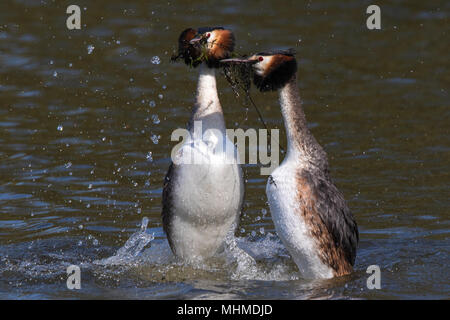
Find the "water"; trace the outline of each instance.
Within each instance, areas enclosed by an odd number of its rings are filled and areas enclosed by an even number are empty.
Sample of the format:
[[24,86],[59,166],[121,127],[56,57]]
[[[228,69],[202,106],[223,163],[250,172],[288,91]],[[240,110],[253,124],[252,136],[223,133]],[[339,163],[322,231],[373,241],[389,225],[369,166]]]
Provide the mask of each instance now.
[[[77,1],[82,9],[82,30],[69,31],[65,28],[66,8],[58,1],[7,0],[0,3],[0,210],[0,298],[220,298],[293,298],[375,299],[450,298],[448,197],[449,179],[448,89],[449,81],[447,45],[450,5],[442,2],[409,1],[407,5],[396,1],[382,5],[382,31],[368,31],[365,27],[365,9],[370,3],[325,1],[251,4],[234,1],[212,3],[144,2]],[[265,179],[254,166],[243,166],[247,182],[244,212],[234,238],[228,240],[228,251],[201,265],[185,266],[172,257],[160,223],[162,181],[170,162],[171,131],[185,127],[193,101],[197,71],[169,61],[180,31],[189,26],[223,25],[235,30],[238,53],[253,52],[275,47],[293,47],[298,51],[300,88],[311,130],[327,151],[334,181],[344,194],[359,224],[361,239],[354,273],[344,278],[322,281],[304,281],[276,235],[265,198]],[[217,77],[228,128],[263,128],[254,110],[236,99],[223,77]],[[262,112],[269,127],[283,129],[275,93],[259,94],[253,89],[252,96]],[[66,268],[73,263],[82,269],[82,290],[72,292],[66,288]],[[366,268],[376,263],[382,271],[381,290],[368,290]],[[282,144],[286,145],[282,130]]]

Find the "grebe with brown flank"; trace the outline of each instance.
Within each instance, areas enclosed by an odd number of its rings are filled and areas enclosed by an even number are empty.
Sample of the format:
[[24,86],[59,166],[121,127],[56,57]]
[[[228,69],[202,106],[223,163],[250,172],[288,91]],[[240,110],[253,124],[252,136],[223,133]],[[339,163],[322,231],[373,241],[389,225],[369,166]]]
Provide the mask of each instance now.
[[[179,36],[179,55],[175,59],[181,57],[188,66],[199,67],[199,73],[196,100],[188,126],[191,136],[176,153],[164,181],[162,205],[162,214],[163,228],[167,236],[169,244],[174,255],[187,262],[196,262],[212,256],[222,249],[228,232],[234,232],[242,207],[244,191],[244,183],[241,169],[238,164],[236,148],[226,136],[225,122],[216,86],[215,69],[220,66],[220,59],[228,58],[234,48],[234,36],[231,31],[220,27],[211,28],[187,29]],[[201,160],[200,164],[184,162],[187,157]],[[201,122],[200,136],[194,127]],[[231,156],[226,150],[232,150]]]
[[359,235],[357,225],[341,193],[332,182],[329,172],[326,152],[319,144],[309,130],[301,102],[296,77],[297,63],[292,50],[256,54],[247,59],[225,59],[221,63],[249,63],[253,65],[254,83],[260,91],[278,91],[280,105],[286,131],[288,144],[286,156],[279,167],[273,171],[267,183],[266,190],[270,209],[276,232],[290,253],[297,265],[302,276],[309,279],[330,278],[351,273],[355,260]]

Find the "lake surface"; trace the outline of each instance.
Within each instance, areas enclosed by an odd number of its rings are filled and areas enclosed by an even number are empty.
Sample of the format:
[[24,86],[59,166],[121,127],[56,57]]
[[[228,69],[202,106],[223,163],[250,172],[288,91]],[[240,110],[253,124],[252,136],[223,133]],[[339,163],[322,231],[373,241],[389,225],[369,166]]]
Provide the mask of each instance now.
[[[450,298],[449,151],[449,31],[450,3],[443,1],[392,1],[381,6],[382,30],[370,32],[366,27],[368,1],[270,1],[247,3],[229,0],[206,3],[202,1],[73,1],[82,8],[82,30],[69,31],[66,27],[66,3],[60,1],[2,0],[0,4],[0,299],[111,299],[311,299],[446,299]],[[275,233],[265,195],[266,176],[260,175],[258,166],[244,165],[246,192],[244,211],[235,235],[238,247],[250,254],[249,260],[238,249],[200,266],[186,266],[173,259],[160,223],[162,180],[169,166],[172,130],[185,127],[193,104],[198,70],[170,61],[179,33],[187,27],[218,26],[230,27],[236,35],[238,53],[251,53],[279,47],[295,47],[299,64],[298,80],[306,114],[312,132],[327,152],[334,182],[344,194],[360,228],[360,241],[354,274],[342,278],[324,281],[304,281]],[[263,128],[254,109],[241,98],[237,99],[224,77],[218,74],[218,86],[228,128]],[[262,112],[269,128],[279,128],[283,145],[286,141],[276,93],[260,94],[253,88],[250,94]],[[66,268],[74,263],[82,269],[81,291],[66,289]],[[381,290],[368,290],[366,268],[372,264],[381,267]]]

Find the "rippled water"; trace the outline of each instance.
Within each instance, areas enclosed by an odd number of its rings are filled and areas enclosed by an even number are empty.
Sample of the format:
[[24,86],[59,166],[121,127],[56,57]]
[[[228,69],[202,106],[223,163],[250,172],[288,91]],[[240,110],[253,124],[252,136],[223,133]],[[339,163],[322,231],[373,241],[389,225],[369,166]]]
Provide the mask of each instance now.
[[[450,298],[449,262],[449,82],[448,42],[450,6],[447,2],[395,1],[382,5],[382,31],[368,31],[365,26],[367,2],[355,1],[273,2],[244,3],[240,1],[201,2],[109,1],[76,1],[82,9],[82,31],[68,31],[65,26],[65,3],[60,1],[2,0],[0,4],[0,298],[395,298]],[[343,278],[311,282],[300,279],[296,267],[274,232],[265,196],[266,179],[255,166],[244,166],[247,183],[244,213],[234,239],[229,239],[229,250],[201,266],[186,266],[173,259],[160,223],[162,180],[170,162],[171,132],[186,125],[193,102],[197,71],[169,61],[180,31],[187,27],[221,25],[234,29],[240,54],[276,47],[294,47],[298,51],[300,88],[312,132],[328,153],[332,175],[346,198],[360,228],[361,239],[354,274]],[[263,128],[254,110],[235,98],[223,77],[219,77],[220,96],[228,128]],[[270,128],[283,128],[275,93],[260,94],[253,90],[251,95],[261,109]],[[72,292],[66,288],[66,268],[73,263],[82,269],[82,290]],[[381,291],[366,288],[366,267],[375,264],[381,266]],[[148,218],[148,228],[140,228],[144,217]]]

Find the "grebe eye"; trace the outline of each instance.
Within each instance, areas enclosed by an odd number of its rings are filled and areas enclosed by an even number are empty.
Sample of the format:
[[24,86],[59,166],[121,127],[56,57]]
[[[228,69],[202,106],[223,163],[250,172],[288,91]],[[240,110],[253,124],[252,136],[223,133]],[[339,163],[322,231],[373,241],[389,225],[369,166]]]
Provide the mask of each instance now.
[[264,59],[261,55],[258,59],[260,62],[264,60]]
[[211,34],[209,33],[207,33],[206,36],[206,38],[209,38]]

